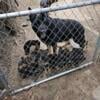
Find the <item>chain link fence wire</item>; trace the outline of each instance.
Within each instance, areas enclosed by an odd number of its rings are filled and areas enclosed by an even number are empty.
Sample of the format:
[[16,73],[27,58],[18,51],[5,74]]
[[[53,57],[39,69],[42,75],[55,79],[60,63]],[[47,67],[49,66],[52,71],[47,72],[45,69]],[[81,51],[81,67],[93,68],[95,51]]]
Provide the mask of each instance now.
[[[0,19],[0,69],[4,72],[8,82],[11,89],[16,88],[20,88],[24,86],[33,82],[38,82],[42,80],[66,71],[86,65],[89,63],[93,62],[94,52],[95,54],[97,40],[99,36],[100,28],[100,13],[99,11],[100,5],[98,4],[94,5],[86,6],[79,8],[67,9],[50,12],[41,13],[35,14],[31,14],[28,16],[19,17],[4,19]],[[38,7],[44,8],[49,6],[52,7],[72,3],[78,3],[81,1],[79,0],[56,0],[56,2],[52,0],[48,2],[46,0],[41,1],[39,0],[0,0],[0,12],[1,14],[18,11],[29,10],[34,9]],[[47,5],[43,4],[45,3],[47,2]]]

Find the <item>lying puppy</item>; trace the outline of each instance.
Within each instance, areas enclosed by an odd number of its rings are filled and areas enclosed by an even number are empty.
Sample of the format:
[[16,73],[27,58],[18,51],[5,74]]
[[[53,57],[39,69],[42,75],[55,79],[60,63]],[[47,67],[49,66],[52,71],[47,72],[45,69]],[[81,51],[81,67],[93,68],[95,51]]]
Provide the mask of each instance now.
[[[30,14],[29,17],[30,21],[32,25],[32,28],[37,35],[43,43],[45,43],[48,47],[51,46],[53,47],[53,52],[56,53],[57,47],[57,43],[59,42],[63,42],[65,41],[66,43],[68,40],[73,47],[74,48],[79,48],[83,49],[85,46],[86,41],[85,38],[85,30],[84,28],[78,21],[70,19],[66,19],[52,18],[48,16],[47,17],[45,13],[41,13],[39,14]],[[28,9],[31,10],[30,6]],[[76,45],[78,46],[75,46]]]

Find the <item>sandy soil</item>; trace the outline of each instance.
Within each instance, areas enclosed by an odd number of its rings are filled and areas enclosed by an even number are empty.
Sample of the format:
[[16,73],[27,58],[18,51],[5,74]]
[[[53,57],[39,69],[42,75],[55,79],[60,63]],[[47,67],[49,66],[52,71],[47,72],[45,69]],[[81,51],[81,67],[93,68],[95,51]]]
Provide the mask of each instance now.
[[[94,65],[87,68],[86,69],[70,74],[58,79],[52,81],[47,83],[45,83],[28,91],[13,97],[13,100],[100,100],[100,99],[97,99],[98,96],[96,92],[97,92],[97,89],[100,94],[100,90],[98,90],[100,88],[100,80],[99,76],[100,70],[99,66]],[[23,80],[19,77],[17,69],[17,65],[20,58],[20,57],[24,55],[23,46],[25,42],[26,41],[30,39],[38,39],[38,38],[31,28],[31,26],[30,22],[27,21],[28,17],[22,17],[20,18],[16,18],[17,22],[17,24],[21,30],[19,32],[16,37],[7,39],[7,43],[4,48],[9,49],[6,51],[5,49],[5,52],[1,55],[4,55],[2,59],[1,60],[0,67],[1,65],[4,71],[5,69],[6,76],[11,87],[11,88],[20,87],[31,82],[32,81],[31,79]],[[100,11],[99,13],[100,6],[98,5],[90,7],[85,7],[80,9],[76,9],[60,11],[56,12],[50,13],[50,16],[54,17],[65,18],[69,18],[69,17],[77,20],[81,22],[86,28],[86,37],[89,42],[88,48],[87,51],[87,62],[91,60],[95,49],[95,44],[98,36],[98,32],[100,32],[100,27],[99,29],[100,23]],[[37,2],[34,0],[30,1],[26,0],[18,0],[20,5],[18,8],[18,10],[23,10],[27,9],[28,6],[30,6],[34,8],[39,7],[39,2]],[[46,47],[42,42],[41,44],[41,48],[46,48]],[[22,25],[26,25],[27,23],[28,27],[22,27]],[[72,2],[72,0],[66,1],[67,2]]]
[[17,97],[13,97],[13,100],[99,100],[100,98],[100,76],[99,78],[100,74],[100,69],[98,64],[98,66],[92,65],[94,66],[91,66],[87,68],[73,73],[60,78],[43,84],[33,88],[30,90],[26,92],[24,92],[21,94],[17,95]]

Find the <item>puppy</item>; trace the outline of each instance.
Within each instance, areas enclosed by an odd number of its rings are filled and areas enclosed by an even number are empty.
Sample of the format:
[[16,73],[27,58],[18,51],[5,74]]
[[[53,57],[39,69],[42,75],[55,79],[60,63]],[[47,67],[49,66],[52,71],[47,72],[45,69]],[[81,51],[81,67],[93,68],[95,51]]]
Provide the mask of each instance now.
[[[29,15],[30,23],[31,21],[33,31],[34,31],[43,43],[47,45],[47,47],[48,47],[52,46],[53,48],[53,52],[56,53],[57,47],[57,43],[60,42],[65,42],[63,41],[67,42],[68,40],[73,47],[74,48],[79,48],[83,49],[85,46],[86,41],[85,38],[85,30],[82,24],[75,20],[71,19],[65,19],[53,18],[49,17],[49,14],[48,17],[45,13],[41,13],[39,14],[31,14]],[[31,10],[30,6],[28,9]]]

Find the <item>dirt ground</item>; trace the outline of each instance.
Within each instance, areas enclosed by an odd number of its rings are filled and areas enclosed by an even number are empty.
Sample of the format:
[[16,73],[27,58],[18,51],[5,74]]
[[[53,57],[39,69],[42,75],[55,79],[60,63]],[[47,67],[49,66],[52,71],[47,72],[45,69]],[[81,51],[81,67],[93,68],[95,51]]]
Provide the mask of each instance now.
[[[100,72],[99,63],[98,65],[94,64],[96,65],[92,65],[87,68],[84,69],[65,76],[46,83],[40,85],[36,87],[34,87],[28,91],[21,93],[15,96],[13,96],[13,100],[100,100],[100,95],[99,97],[100,91],[100,77],[99,79]],[[27,21],[28,17],[22,17],[20,18],[16,18],[17,22],[17,24],[20,28],[21,29],[16,37],[7,39],[8,43],[8,44],[5,45],[9,52],[4,51],[3,55],[5,55],[0,62],[0,66],[4,66],[3,69],[7,75],[8,81],[12,89],[13,88],[20,87],[31,82],[32,81],[31,79],[23,80],[19,77],[17,69],[19,58],[24,55],[23,46],[24,42],[30,39],[38,39],[38,38],[31,28],[31,26],[30,22]],[[69,18],[69,17],[77,20],[81,22],[85,26],[86,30],[86,36],[89,41],[89,45],[87,55],[87,62],[92,60],[92,58],[95,48],[96,41],[98,36],[98,32],[100,32],[100,5],[96,5],[96,6],[80,8],[81,9],[76,9],[60,11],[54,13],[50,13],[50,16],[54,17],[65,18]],[[20,5],[19,4],[18,10],[26,10],[28,6],[30,6],[34,8],[37,7],[39,7],[39,1],[36,2],[35,0],[29,1],[31,0],[18,0]],[[44,49],[47,47],[42,43],[41,44],[41,48]],[[28,27],[22,27],[22,25],[28,25]],[[66,1],[67,2],[72,2],[72,0]],[[10,46],[12,48],[9,48],[9,44]],[[7,66],[7,68],[4,67]],[[59,4],[61,3],[56,3]],[[14,41],[16,42],[11,42]],[[10,56],[9,54],[10,52]]]
[[99,64],[98,66],[92,65],[94,66],[91,66],[87,68],[73,73],[57,79],[40,85],[36,87],[34,87],[30,90],[26,92],[22,92],[24,93],[18,95],[15,97],[13,97],[13,100],[100,100],[100,71]]

